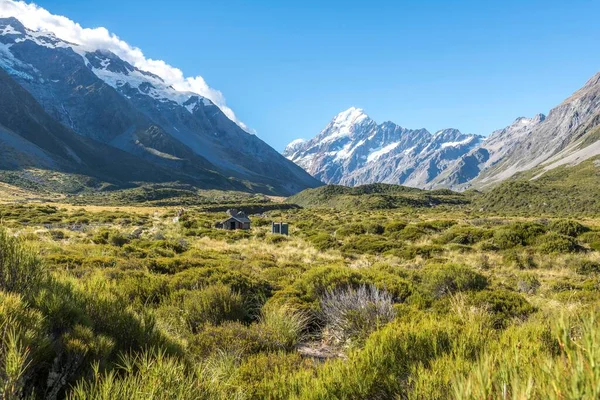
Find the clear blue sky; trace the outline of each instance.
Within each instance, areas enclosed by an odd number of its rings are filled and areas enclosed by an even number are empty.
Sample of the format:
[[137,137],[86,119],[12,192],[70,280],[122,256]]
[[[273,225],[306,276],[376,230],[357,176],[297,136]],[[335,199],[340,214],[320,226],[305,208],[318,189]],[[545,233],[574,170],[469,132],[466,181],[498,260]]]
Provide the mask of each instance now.
[[147,57],[164,60],[183,70],[186,75],[202,75],[211,86],[222,91],[238,117],[255,130],[259,136],[278,150],[297,137],[309,138],[317,134],[335,114],[351,106],[361,107],[378,122],[390,120],[409,128],[424,127],[432,131],[452,126],[466,133],[487,134],[512,122],[516,117],[548,112],[600,70],[600,23],[600,0],[489,0],[469,1],[425,0],[399,1],[271,0],[169,0],[36,0],[37,4],[56,14],[64,15],[87,27],[104,26],[132,45],[140,47]]

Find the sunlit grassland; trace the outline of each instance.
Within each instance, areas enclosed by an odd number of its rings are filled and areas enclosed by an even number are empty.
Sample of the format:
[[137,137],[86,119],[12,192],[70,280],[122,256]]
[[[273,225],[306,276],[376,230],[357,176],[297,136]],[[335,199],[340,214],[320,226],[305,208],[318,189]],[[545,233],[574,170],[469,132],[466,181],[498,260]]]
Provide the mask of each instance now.
[[[575,220],[532,216],[505,217],[462,208],[322,209],[273,210],[251,216],[254,225],[250,232],[218,231],[212,226],[226,214],[203,211],[202,207],[153,207],[44,204],[30,205],[4,204],[0,210],[5,235],[0,242],[0,394],[7,398],[46,397],[85,399],[207,398],[334,399],[526,398],[596,399],[600,372],[598,304],[600,299],[600,219],[588,217]],[[271,221],[290,222],[290,237],[270,234]],[[36,279],[19,280],[24,271]]]

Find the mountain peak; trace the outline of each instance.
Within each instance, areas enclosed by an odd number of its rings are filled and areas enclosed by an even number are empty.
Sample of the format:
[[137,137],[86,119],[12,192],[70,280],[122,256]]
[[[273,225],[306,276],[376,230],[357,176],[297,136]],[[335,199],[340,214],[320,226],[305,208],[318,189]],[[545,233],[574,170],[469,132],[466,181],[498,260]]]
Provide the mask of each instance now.
[[600,72],[598,72],[585,83],[585,85],[574,93],[562,103],[563,105],[586,98],[591,99],[596,99],[600,91]]
[[306,140],[302,138],[300,138],[292,141],[287,145],[282,154],[287,158],[291,158],[306,142]]
[[0,18],[0,35],[17,34],[24,34],[26,31],[26,29],[22,23],[16,18],[12,17],[6,18]]
[[544,114],[540,113],[532,117],[533,118],[521,117],[517,118],[511,125],[513,127],[521,127],[530,125],[534,125],[536,124],[544,121],[546,117]]
[[283,154],[320,180],[329,184],[356,185],[377,182],[404,184],[412,186],[424,186],[437,177],[451,162],[468,153],[481,142],[481,137],[474,135],[465,135],[456,129],[443,129],[432,136],[425,128],[416,130],[403,128],[391,122],[375,123],[361,108],[351,107],[333,118],[329,125],[316,137],[306,142],[296,141],[290,143]]
[[[6,80],[14,85],[0,91],[0,103],[10,107],[0,107],[0,127],[19,120],[36,104],[38,111],[30,124],[15,126],[15,135],[22,135],[33,165],[48,168],[65,168],[86,175],[105,178],[112,184],[148,183],[184,181],[201,187],[248,190],[250,181],[253,190],[288,195],[321,184],[259,139],[241,128],[208,99],[186,88],[199,87],[182,84],[183,75],[165,81],[127,61],[132,55],[123,48],[123,55],[110,40],[82,38],[80,45],[67,42],[46,31],[24,29],[24,33],[16,31],[24,26],[13,18],[0,19],[0,72],[6,72]],[[119,154],[131,161],[131,165],[146,165],[150,173],[142,175],[130,167],[121,172],[117,160],[110,168],[112,172],[104,174],[106,162],[110,162]],[[12,158],[2,152],[0,166],[20,166],[21,152]],[[23,88],[30,103],[20,104],[12,94],[12,86]],[[52,145],[50,153],[33,154],[39,143]],[[65,125],[64,129],[57,129],[56,141],[44,136],[51,128]],[[0,147],[12,149],[10,143],[0,134]],[[80,161],[91,160],[87,168],[80,167]],[[163,64],[161,68],[168,76],[169,65]],[[149,65],[146,60],[139,65]],[[19,113],[11,115],[14,108]]]
[[463,134],[457,129],[451,128],[447,128],[438,131],[434,134],[433,139],[435,141],[451,141],[463,136]]
[[354,133],[361,130],[359,126],[373,121],[364,112],[361,108],[351,107],[335,116],[326,128],[321,133],[319,136],[319,142],[327,142],[336,141],[339,139],[353,136]]
[[588,80],[584,86],[584,88],[587,87],[592,87],[600,84],[600,71],[593,76],[593,77]]
[[370,117],[365,113],[363,109],[355,107],[351,107],[346,110],[341,112],[335,116],[332,122],[340,124],[351,125],[357,124]]

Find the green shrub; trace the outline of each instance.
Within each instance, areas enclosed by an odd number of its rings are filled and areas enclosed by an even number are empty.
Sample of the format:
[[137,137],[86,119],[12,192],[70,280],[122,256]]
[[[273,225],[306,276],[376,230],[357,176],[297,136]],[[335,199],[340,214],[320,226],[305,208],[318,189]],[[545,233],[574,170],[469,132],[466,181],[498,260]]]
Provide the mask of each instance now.
[[377,271],[374,271],[366,275],[369,282],[370,282],[380,290],[384,291],[392,295],[394,302],[403,302],[412,295],[413,290],[411,282],[397,275],[389,273]]
[[267,346],[255,324],[249,326],[237,321],[225,321],[219,325],[205,324],[200,331],[188,339],[188,344],[191,355],[199,359],[204,359],[217,352],[222,352],[244,356],[257,353],[268,350]]
[[141,307],[152,304],[157,304],[167,297],[168,297],[169,291],[167,284],[167,280],[163,276],[136,271],[127,271],[117,278],[119,283],[116,290],[119,294],[128,300],[131,304],[135,304]]
[[579,287],[576,283],[564,280],[560,280],[552,283],[550,287],[550,290],[557,293],[562,292],[568,292],[579,289]]
[[336,235],[338,237],[345,237],[353,235],[361,235],[365,233],[366,233],[366,231],[365,227],[361,224],[353,223],[355,224],[351,224],[343,226],[338,229],[337,228]]
[[584,275],[596,274],[600,273],[600,263],[589,260],[581,260],[577,262],[576,262],[574,266],[575,271],[579,274]]
[[444,247],[437,245],[415,245],[402,248],[393,248],[385,252],[385,254],[393,255],[401,258],[407,260],[413,259],[417,257],[421,257],[426,259],[430,259],[440,255],[444,253]]
[[473,294],[472,303],[477,306],[482,307],[492,315],[494,328],[503,328],[507,326],[512,319],[517,318],[522,320],[528,317],[535,309],[524,297],[516,293],[506,290],[486,290]]
[[379,235],[383,234],[385,231],[385,229],[383,225],[375,223],[370,223],[365,226],[365,229],[366,233],[370,234]]
[[68,236],[66,236],[64,231],[58,230],[51,230],[50,232],[50,236],[51,236],[53,240],[57,241],[65,239]]
[[424,229],[436,232],[440,232],[456,225],[458,221],[450,220],[434,220],[430,221],[420,222],[416,225]]
[[176,291],[181,289],[192,290],[197,290],[215,284],[222,284],[230,287],[234,292],[243,293],[246,304],[250,307],[254,301],[259,309],[262,304],[261,299],[270,297],[273,289],[271,283],[268,282],[247,272],[236,270],[230,265],[229,267],[195,267],[187,269],[174,275],[168,282],[169,290]]
[[291,350],[305,338],[309,319],[305,313],[300,311],[295,310],[288,306],[271,304],[263,307],[260,319],[256,327],[261,333],[262,340],[268,342],[268,348],[275,349]]
[[225,321],[240,321],[245,319],[247,315],[242,296],[237,292],[232,291],[230,287],[222,284],[216,284],[206,287],[201,290],[177,292],[172,295],[171,303],[180,307],[182,315],[188,326],[191,332],[196,333],[202,325],[207,323],[217,325]]
[[201,398],[210,398],[210,386],[205,384],[206,378],[197,373],[191,372],[184,362],[175,357],[169,356],[161,350],[153,350],[151,351],[123,356],[119,364],[118,373],[111,371],[94,370],[92,378],[80,381],[69,396],[70,400],[85,400],[109,398],[113,400],[140,400],[152,393],[152,397],[164,399],[171,398],[182,400],[191,400]]
[[427,293],[431,294],[434,298],[438,298],[450,294],[462,291],[471,291],[482,290],[487,286],[488,282],[486,277],[476,272],[467,266],[455,264],[446,264],[444,265],[430,265],[424,268],[421,273],[422,284]]
[[393,322],[374,333],[367,339],[363,349],[351,352],[347,359],[331,360],[315,371],[304,371],[286,379],[285,383],[269,394],[278,399],[294,398],[303,399],[385,399],[409,393],[408,377],[416,364],[428,365],[434,359],[450,351],[452,344],[449,334],[441,324],[426,323],[422,326]]
[[242,360],[236,372],[236,386],[244,388],[244,398],[253,399],[264,399],[277,398],[272,394],[286,385],[286,378],[300,371],[314,369],[317,365],[314,361],[301,355],[297,352],[287,352],[279,351],[277,352],[262,353],[250,355],[247,359]]
[[415,225],[406,225],[403,230],[393,235],[394,239],[409,241],[415,241],[427,235],[428,232],[424,229]]
[[45,356],[48,352],[51,342],[45,331],[45,327],[43,315],[39,311],[29,308],[21,296],[0,291],[0,398],[11,399],[29,398],[33,397],[34,381],[36,372],[39,368],[39,364],[47,360]]
[[487,239],[491,236],[491,232],[485,229],[471,226],[454,225],[435,240],[436,243],[441,244],[446,244],[450,243],[466,245],[472,245],[477,243],[482,240]]
[[111,232],[112,231],[104,229],[95,233],[92,238],[92,242],[96,244],[108,244],[109,237]]
[[108,240],[111,245],[119,247],[123,247],[125,244],[129,243],[129,238],[121,233],[119,232],[114,232],[112,233],[111,233]]
[[550,227],[551,230],[559,234],[567,236],[576,237],[588,231],[590,229],[583,225],[578,222],[571,220],[556,220],[551,222]]
[[325,233],[319,233],[319,234],[309,237],[309,240],[313,245],[316,249],[323,251],[336,248],[339,246],[339,242],[334,238],[330,235]]
[[341,288],[355,288],[364,283],[365,277],[361,272],[344,267],[330,266],[311,268],[305,272],[290,286],[276,293],[275,300],[293,304],[303,308],[308,308],[317,309],[321,298],[326,293]]
[[592,250],[596,251],[600,251],[600,232],[587,232],[582,234],[577,238],[580,240],[584,243],[588,245]]
[[21,239],[9,235],[6,230],[0,228],[0,291],[23,293],[27,292],[29,293],[40,284],[46,275],[40,260],[34,252],[23,243]]
[[524,245],[525,243],[523,236],[513,230],[509,228],[504,228],[494,232],[493,241],[494,246],[500,250],[504,250],[512,248],[518,246]]
[[269,226],[271,225],[273,221],[267,218],[253,218],[252,222],[254,226],[260,227],[265,226]]
[[402,231],[407,225],[407,222],[401,221],[394,221],[385,225],[385,233],[394,233]]
[[386,237],[371,235],[363,235],[359,236],[354,236],[348,239],[341,248],[342,252],[375,254],[380,254],[390,249],[395,248],[402,247],[401,243],[390,241]]
[[493,250],[504,250],[511,249],[518,246],[527,246],[535,243],[536,239],[547,231],[546,227],[542,224],[530,222],[516,222],[495,231],[494,232],[492,240],[492,244],[495,249]]
[[550,233],[540,237],[538,241],[538,245],[540,252],[545,254],[560,253],[571,253],[579,251],[581,248],[573,237],[556,233]]
[[546,233],[548,229],[545,225],[537,222],[517,222],[510,225],[509,228],[510,229],[521,237],[524,245],[529,245],[535,243],[536,238]]
[[181,238],[176,240],[158,240],[153,243],[152,246],[155,249],[163,249],[169,251],[171,251],[176,254],[180,254],[184,253],[189,250],[189,243],[185,239]]
[[[549,324],[552,328],[552,334],[547,329],[543,331],[515,337],[515,341],[509,344],[501,343],[485,354],[476,362],[463,371],[454,375],[451,386],[456,398],[467,399],[495,399],[506,398],[506,392],[511,398],[552,399],[594,399],[599,397],[600,391],[596,385],[599,368],[597,363],[596,344],[600,339],[597,312],[591,312],[585,316],[562,317],[554,318]],[[527,328],[531,331],[542,328],[543,324],[528,324],[512,332],[521,333]],[[536,360],[528,363],[523,360]]]
[[107,229],[103,229],[98,231],[94,234],[92,238],[92,242],[96,244],[110,244],[119,247],[121,247],[130,242],[130,238],[117,231]]

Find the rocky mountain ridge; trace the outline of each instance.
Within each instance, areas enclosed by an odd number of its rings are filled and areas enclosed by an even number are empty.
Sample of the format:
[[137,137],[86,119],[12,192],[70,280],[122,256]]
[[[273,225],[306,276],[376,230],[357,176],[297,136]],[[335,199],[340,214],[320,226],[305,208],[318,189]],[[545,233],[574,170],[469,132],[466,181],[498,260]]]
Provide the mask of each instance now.
[[320,182],[286,159],[257,137],[243,130],[208,99],[193,93],[177,91],[156,75],[139,69],[105,49],[88,49],[62,40],[50,32],[41,32],[28,29],[15,18],[0,19],[0,66],[40,104],[48,115],[78,134],[126,152],[153,165],[173,171],[173,180],[185,179],[202,185],[206,180],[208,171],[221,175],[224,179],[242,182],[245,189],[284,195],[295,193],[306,188],[319,186]]
[[336,116],[323,131],[312,140],[292,142],[286,149],[283,154],[317,178],[327,183],[354,186],[373,182],[392,183],[418,187],[427,185],[455,161],[479,145],[483,139],[481,136],[464,134],[455,129],[445,129],[432,134],[425,129],[407,129],[390,122],[378,124],[360,109],[352,107]]
[[313,175],[327,183],[353,186],[377,182],[400,184],[427,189],[447,188],[458,190],[489,187],[525,171],[542,166],[542,172],[563,165],[575,165],[600,153],[600,137],[595,129],[600,123],[600,73],[594,76],[579,90],[550,112],[547,116],[539,114],[531,118],[520,117],[507,127],[494,132],[486,138],[476,135],[464,135],[453,129],[447,129],[432,135],[425,130],[407,130],[389,122],[379,125],[374,122],[361,110],[352,108],[336,116],[326,128],[312,140],[291,143],[283,154]]

